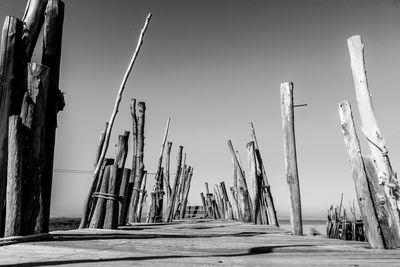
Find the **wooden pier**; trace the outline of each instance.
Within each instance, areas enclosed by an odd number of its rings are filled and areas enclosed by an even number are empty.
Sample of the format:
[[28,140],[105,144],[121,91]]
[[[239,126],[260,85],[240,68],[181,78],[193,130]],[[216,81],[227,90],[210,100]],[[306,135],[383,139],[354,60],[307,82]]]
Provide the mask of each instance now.
[[[362,242],[335,240],[322,237],[300,236],[293,236],[287,231],[274,226],[246,224],[238,221],[227,221],[198,219],[194,220],[179,221],[167,224],[136,224],[131,226],[123,227],[118,230],[94,229],[85,229],[53,232],[48,236],[42,236],[42,240],[16,243],[7,245],[6,239],[1,239],[0,244],[0,266],[125,266],[140,265],[165,266],[213,265],[280,266],[374,266],[380,265],[391,266],[398,266],[400,261],[400,249],[392,250],[383,250],[369,249],[368,243]],[[8,243],[13,242],[9,239]]]

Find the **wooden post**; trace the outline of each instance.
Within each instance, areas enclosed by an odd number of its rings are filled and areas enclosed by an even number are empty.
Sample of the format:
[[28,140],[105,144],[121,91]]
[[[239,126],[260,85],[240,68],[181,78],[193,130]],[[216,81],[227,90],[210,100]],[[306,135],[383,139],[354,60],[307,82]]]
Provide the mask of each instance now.
[[8,128],[9,116],[14,115],[18,115],[20,112],[24,89],[23,83],[24,79],[22,52],[22,34],[23,22],[14,17],[7,16],[4,22],[0,47],[0,132],[0,237],[2,237],[4,233],[5,211],[6,186],[7,180],[8,134],[9,130]]
[[128,198],[127,198],[129,182],[131,171],[131,169],[125,168],[124,167],[121,184],[120,191],[119,195],[123,198],[123,201],[121,205],[120,204],[119,217],[119,225],[125,225],[126,223],[126,219],[127,217],[125,212],[127,211],[126,206],[129,206]]
[[274,204],[273,198],[272,196],[270,184],[269,184],[266,172],[262,159],[258,142],[255,130],[253,123],[250,123],[250,128],[253,141],[254,141],[256,157],[258,163],[261,168],[262,172],[263,190],[260,191],[265,193],[265,204],[269,216],[265,219],[269,220],[272,225],[279,226],[279,225],[276,214],[276,210]]
[[7,186],[6,208],[5,231],[5,237],[20,235],[21,229],[21,213],[22,191],[22,175],[23,153],[23,143],[24,139],[21,119],[17,114],[9,117],[8,153]]
[[301,207],[300,189],[298,175],[297,161],[295,139],[294,123],[293,100],[293,82],[283,82],[280,87],[281,95],[281,107],[282,117],[283,137],[285,161],[287,182],[289,187],[290,195],[290,212],[292,231],[294,235],[303,235]]
[[94,210],[93,215],[90,222],[89,228],[103,228],[105,214],[106,210],[105,211],[106,205],[106,200],[103,195],[108,193],[109,182],[111,171],[111,167],[115,165],[106,165],[104,173],[102,179],[101,189],[100,190],[100,194],[97,194],[93,196],[98,198],[98,199],[96,203],[96,206]]
[[260,190],[261,180],[259,174],[257,170],[255,152],[254,141],[247,143],[246,148],[247,146],[247,154],[249,166],[249,181],[250,185],[249,188],[250,200],[252,203],[252,216],[254,220],[255,224],[261,224],[260,203]]
[[133,192],[132,193],[131,206],[129,212],[129,223],[136,222],[137,217],[136,216],[139,197],[139,192],[142,182],[144,175],[144,167],[145,169],[144,162],[144,136],[145,116],[146,106],[144,102],[138,102],[138,129],[137,138],[138,142],[137,151],[136,178],[134,182]]
[[25,56],[28,63],[31,59],[40,32],[44,21],[44,15],[48,0],[28,0],[27,4],[22,20],[24,23],[22,42],[23,42],[25,49]]
[[137,171],[137,160],[138,134],[138,121],[136,113],[136,99],[131,99],[130,107],[132,122],[132,167],[127,191],[125,200],[124,201],[123,221],[126,222],[132,203],[133,190],[135,182]]
[[368,141],[368,144],[372,155],[376,162],[379,178],[385,186],[386,194],[390,202],[391,207],[393,211],[391,214],[392,218],[391,219],[395,224],[400,234],[400,200],[398,194],[394,193],[400,191],[398,180],[390,164],[386,143],[379,128],[372,103],[371,94],[368,87],[368,83],[366,73],[364,55],[364,45],[359,35],[348,38],[347,42],[350,58],[357,103],[362,124],[361,128]]
[[239,173],[238,182],[238,201],[240,206],[240,210],[243,212],[242,216],[243,214],[242,220],[245,222],[250,222],[252,221],[251,210],[251,202],[249,198],[249,195],[246,181],[242,167],[233,147],[231,140],[228,141],[228,146],[230,150],[231,154],[232,157],[237,167],[238,173]]
[[206,201],[204,195],[203,191],[202,193],[201,191],[200,195],[203,207],[204,212],[204,216],[207,218],[208,217],[207,214],[207,206]]
[[371,193],[363,161],[361,155],[361,150],[354,123],[350,104],[346,101],[339,102],[339,112],[346,148],[350,163],[360,211],[364,224],[367,239],[371,247],[372,248],[383,249],[385,248],[384,241],[378,219],[376,215],[375,207],[372,199],[371,198]]
[[177,194],[179,182],[179,179],[181,171],[182,160],[183,146],[179,146],[178,154],[177,159],[177,169],[176,173],[175,178],[173,189],[170,200],[168,204],[167,212],[167,216],[165,220],[165,221],[170,222],[172,222],[174,214],[173,215],[174,210],[174,206]]
[[27,76],[27,91],[23,100],[21,111],[21,116],[25,131],[24,150],[23,178],[22,191],[23,195],[21,217],[22,215],[21,234],[28,235],[41,231],[35,229],[40,216],[41,205],[43,205],[43,190],[42,185],[45,174],[46,158],[46,145],[48,134],[46,124],[49,118],[47,111],[50,104],[51,78],[51,73],[50,69],[43,65],[35,63],[29,63],[26,70]]
[[236,220],[241,220],[241,216],[240,216],[238,208],[237,196],[234,186],[230,187],[230,191],[233,198],[234,199],[232,203],[233,219]]
[[[375,210],[383,239],[384,244],[386,249],[395,249],[400,247],[400,240],[398,230],[398,226],[397,228],[394,219],[393,211],[390,204],[390,201],[386,195],[384,186],[379,183],[378,175],[374,159],[372,156],[363,156],[363,160],[371,194],[372,198],[374,202]],[[374,236],[375,240],[380,238],[380,236]]]
[[144,177],[141,184],[139,198],[139,205],[137,213],[137,222],[141,222],[142,209],[143,207],[144,201],[147,195],[147,193],[145,189],[146,188],[147,176],[147,171],[144,171]]
[[[105,130],[100,133],[100,139],[98,144],[95,158],[94,167],[96,167],[97,163],[99,160],[101,152],[102,147],[104,143],[105,135]],[[109,127],[108,126],[108,123],[104,124],[106,125],[105,128]]]
[[224,182],[221,182],[220,185],[224,199],[227,205],[228,219],[234,219],[233,209],[231,203],[230,203],[228,195],[225,184]]
[[166,190],[166,203],[169,203],[169,200],[171,196],[170,176],[170,155],[172,146],[172,142],[168,142],[167,145],[166,157],[165,168],[164,183]]
[[[127,70],[121,83],[110,119],[109,124],[107,129],[104,143],[100,157],[94,173],[93,177],[96,177],[101,167],[101,163],[105,157],[108,147],[110,139],[111,133],[112,128],[115,120],[122,97],[123,91],[124,91],[127,80],[135,62],[140,49],[143,43],[143,38],[152,15],[149,13],[147,17],[143,28],[140,34],[137,46],[132,57]],[[86,201],[84,205],[82,219],[80,226],[81,229],[86,225],[87,219],[87,215],[89,210],[90,202]],[[131,217],[135,217],[135,212],[134,210]],[[136,200],[132,203],[137,205],[137,197]],[[143,166],[139,166],[139,170],[140,168]],[[139,179],[143,179],[140,176]],[[143,173],[143,170],[140,172]]]
[[48,0],[45,16],[43,35],[43,41],[42,64],[49,67],[51,74],[53,83],[50,88],[49,93],[49,104],[46,111],[47,115],[45,126],[46,131],[45,152],[45,161],[41,183],[40,209],[35,229],[36,233],[46,233],[49,229],[50,207],[52,186],[55,143],[57,123],[57,113],[64,108],[64,100],[62,94],[58,88],[60,68],[61,50],[64,14],[64,3],[59,0]]
[[183,199],[181,208],[180,213],[180,219],[184,219],[185,217],[187,203],[188,197],[190,190],[191,182],[193,174],[193,168],[191,167],[189,167],[189,172],[187,180],[183,193]]

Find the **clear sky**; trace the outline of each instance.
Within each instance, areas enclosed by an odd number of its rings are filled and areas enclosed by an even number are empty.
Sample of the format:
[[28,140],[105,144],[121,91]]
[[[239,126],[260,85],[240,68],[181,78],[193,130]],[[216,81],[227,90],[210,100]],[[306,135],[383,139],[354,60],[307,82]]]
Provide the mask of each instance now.
[[[369,82],[377,115],[382,132],[386,139],[394,169],[398,167],[400,156],[399,124],[396,119],[400,109],[398,105],[399,93],[398,83],[400,55],[400,11],[398,1],[368,0],[338,1],[306,0],[288,1],[195,0],[144,1],[122,0],[65,0],[66,8],[64,30],[60,88],[65,91],[66,107],[59,115],[54,169],[81,170],[92,170],[99,134],[111,113],[119,85],[135,46],[141,28],[148,12],[152,12],[153,16],[140,54],[127,85],[113,132],[109,150],[112,157],[117,135],[131,128],[129,104],[132,97],[147,103],[145,162],[148,171],[153,172],[156,166],[166,121],[169,116],[172,120],[169,140],[173,142],[172,171],[175,167],[175,157],[178,145],[182,145],[194,170],[189,203],[200,204],[199,192],[204,191],[204,181],[211,185],[224,181],[230,187],[233,173],[230,154],[226,143],[229,138],[239,150],[247,170],[245,145],[250,139],[248,122],[254,122],[263,158],[280,219],[289,215],[289,195],[285,177],[280,110],[279,86],[282,81],[294,81],[295,103],[307,103],[309,107],[297,109],[295,116],[299,175],[304,217],[325,217],[330,204],[339,202],[340,193],[344,192],[346,204],[356,196],[340,126],[337,104],[340,100],[349,99],[356,114],[357,129],[360,125],[357,112],[346,39],[355,34],[361,34],[364,39]],[[80,215],[84,198],[92,178],[91,173],[54,173],[52,216]],[[22,17],[26,0],[0,0],[0,18],[10,15]],[[364,154],[368,153],[366,142],[362,140]],[[40,58],[40,49],[36,49],[35,59]],[[149,177],[149,188],[153,183],[153,178]]]

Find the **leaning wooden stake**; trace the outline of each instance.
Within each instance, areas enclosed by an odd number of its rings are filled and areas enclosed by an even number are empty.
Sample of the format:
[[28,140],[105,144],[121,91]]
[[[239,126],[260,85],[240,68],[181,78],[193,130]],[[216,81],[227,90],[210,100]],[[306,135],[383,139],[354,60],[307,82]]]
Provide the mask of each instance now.
[[[117,96],[112,114],[111,115],[106,133],[105,140],[103,146],[102,152],[96,167],[93,177],[96,177],[100,169],[102,162],[106,155],[110,139],[111,133],[115,118],[117,114],[120,103],[122,99],[122,94],[125,88],[127,80],[135,62],[140,49],[143,43],[143,38],[148,26],[148,24],[153,14],[149,13],[146,19],[144,26],[141,31],[137,45],[126,72],[121,83]],[[88,218],[88,214],[90,203],[90,196],[88,196],[86,200],[84,205],[82,218],[79,229],[86,226]],[[95,186],[93,182],[91,187]]]
[[271,191],[271,188],[269,183],[267,177],[266,171],[262,160],[259,146],[255,130],[253,123],[250,123],[250,127],[252,138],[254,142],[255,146],[255,151],[257,160],[261,168],[262,172],[263,184],[264,190],[261,191],[265,192],[266,207],[268,211],[268,220],[271,222],[269,223],[274,225],[279,226],[279,224],[277,218],[276,211]]
[[147,171],[144,171],[144,177],[141,184],[139,198],[139,202],[138,200],[139,205],[137,213],[137,222],[141,222],[142,210],[145,198],[146,198],[147,194],[146,189],[145,191],[147,180]]
[[242,220],[245,222],[251,222],[253,219],[251,213],[251,201],[249,198],[249,194],[246,181],[244,174],[244,172],[241,166],[240,160],[238,158],[233,147],[231,140],[228,141],[228,146],[230,150],[231,154],[232,157],[237,167],[237,170],[239,174],[238,181],[238,191],[237,189],[238,196],[238,200],[240,208],[243,214],[242,215]]
[[357,103],[362,124],[362,130],[368,141],[368,144],[372,155],[375,159],[379,177],[381,183],[385,185],[386,194],[390,202],[393,212],[393,218],[391,218],[399,230],[400,228],[400,196],[396,192],[400,191],[398,180],[390,164],[386,143],[379,128],[372,103],[371,94],[369,90],[366,74],[364,55],[364,45],[359,35],[348,38],[347,42],[350,58]]
[[178,154],[177,159],[177,167],[174,184],[173,189],[170,200],[169,201],[165,221],[170,222],[172,222],[173,218],[174,206],[177,194],[178,189],[179,181],[181,170],[182,160],[183,146],[179,146]]
[[6,213],[5,230],[5,237],[20,235],[21,227],[21,214],[22,192],[22,175],[23,153],[23,143],[24,139],[23,134],[23,126],[19,115],[14,115],[9,118],[9,127],[8,150],[8,158],[7,181]]
[[282,127],[283,127],[283,137],[285,160],[287,182],[289,187],[290,195],[290,216],[293,235],[303,235],[301,207],[300,189],[298,175],[297,160],[295,140],[294,121],[293,98],[293,82],[285,82],[280,85],[281,97]]
[[247,154],[249,166],[249,182],[250,186],[249,187],[250,199],[252,203],[252,216],[254,219],[255,224],[261,224],[261,216],[260,212],[261,208],[261,198],[260,194],[261,190],[261,181],[262,177],[260,175],[261,173],[257,169],[255,150],[255,146],[253,141],[246,144],[247,149]]
[[167,145],[166,157],[165,168],[164,183],[166,190],[166,202],[168,203],[171,196],[170,176],[170,155],[172,146],[172,142],[168,142]]
[[366,236],[371,248],[383,249],[385,248],[384,241],[372,198],[364,166],[364,163],[361,156],[361,150],[354,123],[350,105],[346,100],[339,103],[339,112],[344,139],[350,163],[360,211],[364,224]]

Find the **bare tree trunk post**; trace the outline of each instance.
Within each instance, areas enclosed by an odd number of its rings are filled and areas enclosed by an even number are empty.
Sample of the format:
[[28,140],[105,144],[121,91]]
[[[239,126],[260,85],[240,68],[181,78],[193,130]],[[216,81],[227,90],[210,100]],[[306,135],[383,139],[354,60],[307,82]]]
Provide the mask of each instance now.
[[242,217],[243,215],[242,220],[245,222],[251,222],[252,220],[251,209],[251,201],[249,198],[249,194],[246,181],[242,167],[233,147],[231,140],[228,141],[228,146],[230,150],[231,154],[232,157],[238,169],[239,176],[238,179],[238,201],[241,208],[239,209],[243,212]]
[[126,223],[126,217],[127,217],[125,212],[126,210],[126,206],[128,205],[129,207],[129,204],[127,196],[128,192],[129,182],[131,171],[131,169],[125,168],[124,167],[121,184],[120,191],[119,195],[123,198],[123,201],[121,205],[120,204],[119,216],[119,220],[118,224],[121,225],[125,225]]
[[207,217],[207,206],[206,201],[204,195],[203,191],[202,193],[201,191],[200,195],[203,207],[204,212],[204,216]]
[[178,188],[179,183],[179,179],[181,171],[182,160],[183,146],[179,146],[178,154],[177,159],[177,167],[174,184],[173,189],[169,203],[168,202],[167,216],[165,221],[170,222],[172,222],[174,214],[173,215],[174,209],[174,204],[176,199]]
[[134,203],[132,203],[133,189],[135,182],[137,171],[137,161],[138,133],[138,121],[136,113],[136,99],[131,99],[130,108],[131,112],[132,124],[132,168],[130,173],[130,177],[127,191],[126,198],[124,202],[124,208],[122,221],[126,222],[129,214],[129,210],[133,207],[130,206]]
[[[93,178],[97,176],[101,166],[101,163],[105,157],[108,147],[110,139],[112,129],[116,115],[118,111],[119,106],[122,99],[122,94],[125,88],[127,80],[135,62],[140,49],[143,43],[143,38],[152,15],[149,13],[146,19],[144,26],[141,31],[137,45],[126,72],[120,86],[115,103],[113,110],[106,133],[106,135],[101,155],[98,163],[94,172]],[[88,199],[85,201],[81,223],[79,228],[83,228],[87,223],[88,216],[90,203],[90,199],[88,195]],[[91,187],[95,186],[93,182]]]
[[129,223],[136,222],[137,217],[136,216],[138,204],[140,189],[144,175],[144,138],[145,116],[146,106],[144,102],[138,102],[138,130],[137,139],[138,137],[137,157],[136,172],[137,172],[132,193],[131,206],[129,212]]
[[49,104],[47,108],[46,124],[45,161],[41,183],[40,209],[36,224],[35,231],[38,233],[45,233],[49,231],[50,208],[53,173],[53,168],[57,120],[57,113],[64,108],[64,102],[63,97],[58,88],[59,84],[62,36],[64,15],[64,3],[59,0],[49,0],[46,7],[45,15],[42,60],[42,64],[50,68],[51,75],[54,82],[50,88],[49,93]]
[[19,115],[24,92],[24,86],[23,84],[24,78],[22,50],[23,49],[21,40],[22,38],[23,22],[14,17],[7,16],[4,22],[0,47],[0,237],[4,236],[5,210],[6,188],[7,178],[8,137],[9,129],[8,127],[9,116],[14,115]]
[[147,194],[146,189],[145,191],[147,179],[147,171],[144,171],[144,177],[141,184],[139,198],[139,205],[137,213],[137,222],[141,222],[142,210],[145,198],[146,198]]
[[107,165],[105,168],[104,175],[103,173],[101,188],[99,193],[93,196],[98,198],[89,226],[89,228],[103,228],[105,215],[106,211],[106,199],[103,195],[108,193],[109,181],[111,173],[111,169],[113,165]]
[[5,237],[20,235],[21,229],[21,214],[22,192],[22,175],[23,153],[23,143],[24,139],[21,119],[17,114],[9,117],[8,153],[7,186],[6,208],[5,231]]
[[285,161],[287,181],[290,193],[290,215],[293,235],[303,235],[301,207],[300,189],[298,175],[297,160],[295,140],[294,121],[293,98],[293,82],[283,82],[280,87],[281,95],[282,126],[283,128],[283,137]]
[[22,40],[25,50],[25,57],[27,62],[31,61],[31,58],[39,36],[44,20],[44,15],[48,0],[28,0],[26,8],[22,19],[24,26]]
[[104,144],[105,135],[105,131],[107,129],[108,125],[108,123],[106,123],[105,126],[105,130],[101,132],[100,135],[99,143],[98,143],[95,159],[94,163],[94,167],[96,167],[99,160],[103,144]]
[[397,227],[397,232],[400,233],[400,199],[394,192],[399,192],[400,188],[399,187],[398,181],[390,164],[386,143],[380,130],[378,124],[373,107],[366,74],[364,55],[364,45],[359,35],[348,38],[347,42],[350,58],[357,103],[362,124],[361,128],[368,141],[368,144],[372,155],[376,162],[377,171],[379,175],[379,179],[384,183],[387,196],[393,211],[390,219],[392,222],[393,227]]
[[261,191],[265,193],[265,197],[266,207],[269,216],[268,216],[267,220],[269,220],[272,225],[279,226],[278,220],[277,219],[276,210],[274,204],[273,198],[272,196],[270,184],[269,184],[265,168],[262,160],[259,146],[255,130],[253,123],[250,123],[251,134],[255,145],[256,158],[261,168],[262,172],[263,184],[264,190]]
[[169,203],[169,200],[171,196],[170,176],[170,157],[172,145],[172,142],[168,142],[167,145],[166,157],[165,168],[164,183],[166,190],[166,203]]
[[346,101],[339,102],[339,112],[341,123],[342,131],[350,163],[360,211],[364,224],[366,236],[371,248],[381,249],[385,249],[384,240],[381,233],[381,229],[377,217],[373,201],[371,198],[371,194],[366,173],[361,155],[361,150],[354,123],[350,104]]
[[187,182],[184,189],[183,194],[183,198],[182,205],[180,213],[180,219],[184,219],[185,217],[186,209],[188,198],[188,197],[190,190],[191,182],[193,174],[193,168],[191,167],[189,167],[190,170],[188,176]]
[[247,146],[247,154],[249,165],[249,181],[250,185],[249,187],[250,199],[252,202],[252,216],[254,219],[255,224],[261,224],[260,203],[261,202],[260,197],[260,190],[261,180],[257,170],[256,161],[254,142],[253,141],[248,143],[247,142],[246,148]]

